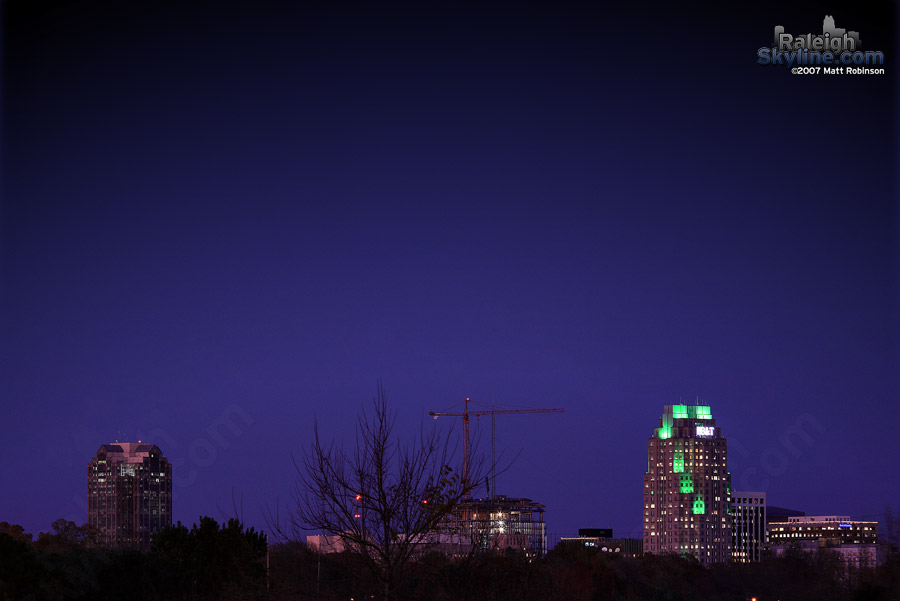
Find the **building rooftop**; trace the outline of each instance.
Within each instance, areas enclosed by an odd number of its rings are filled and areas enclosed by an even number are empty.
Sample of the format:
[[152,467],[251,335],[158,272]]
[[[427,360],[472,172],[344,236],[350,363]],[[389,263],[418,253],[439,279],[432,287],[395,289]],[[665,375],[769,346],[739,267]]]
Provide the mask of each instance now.
[[96,456],[117,463],[140,463],[155,449],[157,453],[162,453],[156,445],[140,441],[136,442],[118,442],[100,445]]
[[542,512],[546,509],[546,505],[534,501],[528,498],[512,498],[505,495],[496,495],[492,498],[477,498],[464,500],[459,503],[459,507],[474,508],[482,508],[495,507],[516,510],[525,510],[529,511]]

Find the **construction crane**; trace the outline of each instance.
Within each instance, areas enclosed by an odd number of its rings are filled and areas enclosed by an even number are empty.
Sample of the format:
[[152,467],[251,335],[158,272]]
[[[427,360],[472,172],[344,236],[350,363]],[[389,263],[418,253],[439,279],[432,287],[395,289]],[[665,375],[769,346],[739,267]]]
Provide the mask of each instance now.
[[435,420],[439,417],[462,417],[463,423],[463,438],[464,442],[463,457],[463,479],[464,487],[467,497],[471,490],[470,475],[471,461],[470,418],[490,415],[492,420],[491,438],[492,450],[492,462],[491,469],[493,473],[493,451],[495,440],[494,415],[525,414],[564,413],[564,408],[533,408],[511,409],[482,409],[470,411],[469,406],[471,399],[466,397],[463,413],[441,412],[428,412]]

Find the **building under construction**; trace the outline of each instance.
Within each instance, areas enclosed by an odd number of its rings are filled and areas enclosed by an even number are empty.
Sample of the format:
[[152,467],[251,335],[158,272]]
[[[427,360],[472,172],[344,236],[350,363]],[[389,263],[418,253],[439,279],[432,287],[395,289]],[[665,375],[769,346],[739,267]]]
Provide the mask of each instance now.
[[[530,557],[543,557],[547,551],[546,527],[543,516],[546,506],[526,498],[508,498],[502,494],[482,499],[465,498],[441,524],[440,530],[429,542],[436,543],[439,550],[453,557],[480,551],[514,549],[524,552]],[[497,415],[563,413],[563,408],[498,408],[493,405],[470,409],[471,399],[466,397],[462,412],[456,411],[428,412],[433,417],[461,417],[463,424],[463,483],[466,491],[472,492],[472,447],[470,437],[471,418],[491,417],[491,471],[495,464],[495,431],[494,420]],[[492,473],[490,480],[495,480]]]
[[[509,498],[499,495],[492,498],[464,500],[444,519],[435,531],[422,535],[414,541],[421,548],[416,552],[421,555],[436,551],[451,557],[462,557],[488,551],[503,551],[511,549],[525,553],[530,558],[543,557],[547,551],[546,525],[543,520],[544,505],[525,498]],[[353,549],[355,545],[347,541],[343,535],[307,535],[307,544],[314,550],[321,553],[335,553]]]
[[542,516],[546,506],[526,498],[511,498],[501,495],[497,495],[492,498],[463,500],[445,520],[441,527],[440,538],[441,550],[452,555],[461,555],[480,551],[513,549],[523,552],[530,557],[543,557],[547,551],[546,525]]

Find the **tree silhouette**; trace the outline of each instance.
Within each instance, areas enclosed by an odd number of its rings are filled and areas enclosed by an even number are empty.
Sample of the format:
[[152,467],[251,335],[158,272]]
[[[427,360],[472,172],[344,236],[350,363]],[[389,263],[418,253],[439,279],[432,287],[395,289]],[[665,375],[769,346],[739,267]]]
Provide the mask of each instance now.
[[176,593],[187,599],[205,600],[232,599],[256,599],[265,597],[267,536],[250,528],[245,530],[240,521],[233,518],[220,526],[214,518],[203,516],[189,531],[181,522],[155,533],[152,539],[151,554],[159,562],[159,566],[169,587],[168,594],[174,597]]
[[31,543],[33,538],[31,533],[25,532],[23,526],[16,524],[11,524],[5,521],[0,522],[0,533],[4,533],[10,536],[14,539],[22,542]]
[[34,544],[39,551],[60,552],[95,547],[99,544],[99,531],[93,526],[86,523],[80,526],[73,522],[61,518],[56,520],[52,523],[50,532],[40,532]]
[[[394,597],[408,562],[438,542],[438,530],[442,522],[469,493],[459,474],[450,467],[452,453],[446,438],[433,431],[404,444],[394,434],[395,415],[388,411],[383,388],[379,382],[371,413],[364,413],[358,418],[355,449],[349,451],[333,442],[323,442],[316,424],[314,428],[314,441],[297,465],[298,481],[293,497],[294,506],[288,520],[295,536],[300,530],[321,532],[338,540],[347,552],[358,555],[379,585],[380,593],[386,601]],[[483,471],[482,462],[476,461],[475,470]],[[471,480],[478,483],[482,478],[477,474]]]

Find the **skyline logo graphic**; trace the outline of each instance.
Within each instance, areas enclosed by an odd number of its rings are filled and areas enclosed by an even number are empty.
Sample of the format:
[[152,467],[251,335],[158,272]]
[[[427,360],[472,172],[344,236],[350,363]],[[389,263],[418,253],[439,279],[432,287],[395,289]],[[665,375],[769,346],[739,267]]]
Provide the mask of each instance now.
[[860,65],[875,65],[880,66],[884,64],[884,56],[882,51],[863,51],[859,32],[837,27],[833,15],[824,15],[821,34],[810,33],[797,35],[786,32],[784,26],[778,24],[774,27],[771,47],[760,47],[757,52],[757,63],[763,65],[781,65],[791,68],[792,74],[859,75],[884,75],[884,68],[865,68]]
[[773,47],[780,51],[799,50],[803,49],[828,50],[837,53],[857,50],[860,46],[859,32],[853,31],[848,31],[842,28],[836,28],[833,16],[827,14],[823,21],[822,35],[809,34],[796,36],[784,32],[784,27],[780,25],[775,26],[774,33]]

